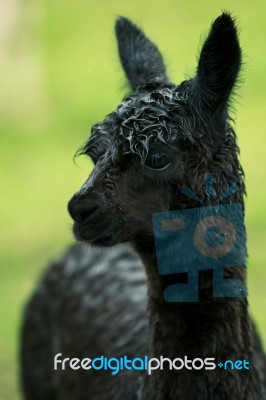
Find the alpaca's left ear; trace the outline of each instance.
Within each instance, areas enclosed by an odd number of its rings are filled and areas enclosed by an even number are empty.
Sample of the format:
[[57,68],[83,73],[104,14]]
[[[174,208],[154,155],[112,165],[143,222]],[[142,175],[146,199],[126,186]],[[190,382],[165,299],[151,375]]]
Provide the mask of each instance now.
[[166,72],[162,57],[158,49],[144,34],[139,28],[126,18],[120,17],[116,22],[115,28],[118,44],[118,48],[121,62],[129,82],[133,90],[136,90],[138,86],[151,82],[167,82]]
[[213,114],[225,107],[235,83],[241,66],[241,50],[239,44],[236,25],[229,13],[224,13],[216,19],[212,25],[211,29],[201,51],[197,69],[197,74],[194,80],[194,88],[196,92],[196,96],[204,107],[206,109]]

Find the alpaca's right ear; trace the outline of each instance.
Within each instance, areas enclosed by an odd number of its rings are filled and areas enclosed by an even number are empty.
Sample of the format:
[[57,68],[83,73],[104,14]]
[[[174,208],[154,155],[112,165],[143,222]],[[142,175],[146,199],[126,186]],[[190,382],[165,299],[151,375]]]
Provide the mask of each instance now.
[[227,103],[238,76],[241,65],[241,49],[239,44],[237,28],[234,20],[229,13],[225,12],[216,19],[212,25],[208,36],[202,48],[199,59],[196,78],[194,80],[194,90],[195,96],[200,102],[203,107],[213,114],[227,106]]
[[118,48],[121,62],[129,82],[134,91],[139,86],[151,82],[167,82],[166,72],[162,57],[158,49],[144,34],[144,33],[129,20],[121,16],[116,22],[115,28],[118,44]]

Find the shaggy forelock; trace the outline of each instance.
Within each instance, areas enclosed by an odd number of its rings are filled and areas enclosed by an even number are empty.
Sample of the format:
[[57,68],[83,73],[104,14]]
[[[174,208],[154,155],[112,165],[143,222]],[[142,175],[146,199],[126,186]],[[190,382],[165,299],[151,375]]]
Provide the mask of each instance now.
[[[211,125],[209,116],[196,109],[193,104],[189,101],[191,96],[191,81],[184,82],[178,86],[171,84],[160,84],[156,82],[150,83],[142,86],[133,94],[124,99],[114,112],[108,115],[102,123],[93,126],[91,137],[77,154],[89,154],[93,159],[97,159],[109,149],[111,151],[113,158],[122,155],[131,154],[140,157],[142,163],[144,163],[151,144],[152,143],[162,143],[171,145],[175,145],[179,142],[192,144],[204,136],[211,136],[209,131]],[[226,123],[226,133],[231,135],[231,127]]]

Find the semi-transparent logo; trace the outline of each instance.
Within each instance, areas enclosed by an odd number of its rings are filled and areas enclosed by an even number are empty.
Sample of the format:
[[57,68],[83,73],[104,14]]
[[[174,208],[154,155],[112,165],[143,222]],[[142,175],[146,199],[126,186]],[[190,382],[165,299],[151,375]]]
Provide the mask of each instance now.
[[[153,225],[156,248],[157,259],[159,274],[164,275],[183,273],[187,273],[187,284],[174,284],[167,287],[164,292],[165,302],[195,302],[199,301],[198,284],[199,271],[206,270],[213,270],[213,297],[246,297],[246,286],[241,280],[224,278],[224,270],[229,267],[244,267],[247,257],[243,212],[241,204],[235,203],[220,205],[203,205],[201,200],[185,186],[182,192],[200,202],[201,206],[197,208],[157,213],[153,214]],[[211,201],[213,175],[207,173],[206,178],[207,198]],[[219,200],[223,199],[238,189],[236,185],[232,185],[229,189]]]

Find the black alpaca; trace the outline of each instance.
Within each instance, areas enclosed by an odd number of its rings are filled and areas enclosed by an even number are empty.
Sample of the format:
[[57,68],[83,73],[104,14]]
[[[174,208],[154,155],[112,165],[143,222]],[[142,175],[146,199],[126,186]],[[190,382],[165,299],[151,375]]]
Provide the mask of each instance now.
[[[26,308],[22,334],[22,377],[25,400],[145,399],[150,400],[266,400],[266,363],[260,341],[249,316],[247,299],[243,297],[231,298],[213,298],[212,293],[213,277],[211,271],[201,271],[199,281],[199,302],[170,303],[164,301],[163,292],[172,282],[185,282],[185,276],[162,276],[158,273],[152,222],[152,214],[170,210],[183,210],[199,207],[199,203],[181,192],[184,184],[202,198],[206,198],[205,175],[209,172],[215,176],[213,204],[235,182],[239,188],[222,203],[242,203],[245,191],[242,169],[238,160],[238,148],[228,113],[229,101],[241,68],[241,51],[234,22],[229,14],[223,13],[214,23],[200,53],[196,75],[178,86],[169,83],[161,55],[155,45],[147,39],[140,29],[125,18],[119,18],[116,24],[116,32],[121,61],[133,92],[101,123],[93,126],[91,136],[82,151],[94,160],[95,166],[88,180],[69,202],[69,211],[74,221],[74,233],[77,239],[95,245],[77,244],[51,266]],[[213,357],[217,360],[249,360],[250,371],[217,369],[212,370],[157,370],[150,376],[144,371],[123,370],[113,377],[110,371],[94,371],[53,369],[53,357],[60,352],[63,357],[92,358],[102,355],[109,357],[158,357],[179,358]],[[226,278],[236,279],[246,282],[246,268],[242,267],[226,268]]]

